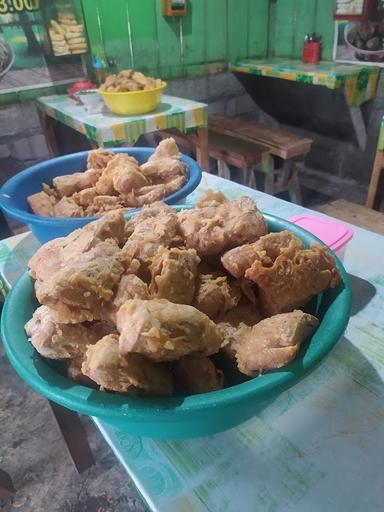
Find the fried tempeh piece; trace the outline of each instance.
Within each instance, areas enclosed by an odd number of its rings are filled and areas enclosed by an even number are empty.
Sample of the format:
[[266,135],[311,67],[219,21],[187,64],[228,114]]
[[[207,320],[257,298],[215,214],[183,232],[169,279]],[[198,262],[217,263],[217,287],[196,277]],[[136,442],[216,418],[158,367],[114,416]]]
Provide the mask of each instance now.
[[79,357],[85,352],[87,345],[96,343],[98,338],[94,330],[82,324],[71,325],[57,323],[54,319],[49,309],[45,306],[40,306],[34,313],[32,318],[25,324],[25,329],[30,341],[35,348],[42,356],[53,359],[59,359]]
[[197,274],[197,269],[200,259],[197,255],[195,250],[191,249],[190,250],[184,249],[160,247],[154,257],[150,268],[151,274],[151,282],[150,287],[151,295],[155,298],[163,298],[175,303],[182,304],[191,304],[195,293],[195,285]]
[[261,321],[249,330],[242,339],[239,345],[236,356],[239,370],[243,373],[252,377],[257,375],[264,371],[270,370],[282,367],[290,363],[296,356],[302,343],[310,338],[319,324],[318,318],[298,310],[292,312],[280,314],[265,319]]
[[27,200],[30,207],[34,214],[42,216],[52,217],[54,213],[54,207],[58,200],[52,195],[47,194],[45,191],[42,191],[28,196]]
[[209,189],[203,194],[197,202],[196,205],[197,208],[201,208],[211,206],[217,206],[227,201],[226,197],[222,192]]
[[130,354],[125,357],[121,356],[119,352],[119,341],[117,335],[108,335],[101,339],[94,345],[90,345],[86,352],[83,364],[81,369],[83,374],[87,376],[100,385],[102,390],[108,390],[135,395],[168,396],[172,394],[172,379],[169,370],[164,366],[155,363],[138,354]]
[[267,233],[267,226],[264,218],[257,208],[253,200],[247,197],[243,197],[235,200],[229,200],[217,206],[211,206],[183,211],[178,214],[181,230],[188,248],[194,248],[201,257],[213,256],[217,255],[226,250],[248,242],[254,242]]
[[222,389],[224,381],[224,375],[222,371],[216,368],[212,361],[207,357],[201,357],[185,356],[175,362],[174,367],[175,378],[180,388],[188,394],[196,394],[205,393]]
[[192,306],[175,304],[164,299],[148,300],[129,300],[121,306],[117,314],[117,327],[120,333],[120,354],[125,355],[132,353],[140,353],[155,361],[172,361],[189,354],[211,355],[219,350],[222,338],[215,324],[205,315]]
[[107,151],[102,148],[97,148],[99,149],[89,151],[87,159],[87,169],[104,169],[108,163],[115,155],[113,152]]
[[99,220],[91,222],[82,228],[75,230],[66,237],[58,238],[48,242],[41,247],[37,251],[28,263],[30,274],[33,278],[41,280],[49,279],[51,275],[73,260],[76,260],[79,256],[107,240],[116,246],[124,244],[126,238],[124,217],[122,211],[115,211],[107,214]]
[[221,261],[226,270],[231,273],[234,277],[239,278],[243,277],[248,269],[252,266],[253,262],[257,260],[262,262],[264,266],[271,266],[276,259],[278,255],[288,248],[297,249],[303,249],[304,246],[300,240],[289,231],[282,231],[277,233],[271,233],[261,237],[258,241],[251,244],[245,244],[230,250],[221,257]]
[[152,161],[161,158],[167,158],[180,159],[181,154],[175,141],[171,136],[161,141],[156,148],[154,153],[150,157],[147,161]]
[[153,184],[163,183],[168,182],[174,178],[178,176],[185,176],[187,171],[187,165],[184,163],[174,158],[167,158],[158,158],[150,160],[139,167],[144,176]]
[[333,256],[328,252],[327,248],[323,247],[314,243],[310,249],[302,249],[290,248],[281,253],[271,265],[264,266],[263,261],[256,260],[244,275],[257,284],[259,288],[260,303],[266,315],[270,316],[278,313],[289,312],[304,305],[314,296],[326,289],[336,287],[340,281],[340,276]]
[[212,318],[233,308],[237,305],[241,297],[241,292],[240,288],[233,285],[226,276],[219,276],[202,274],[199,278],[196,293],[194,298],[193,305],[208,316]]
[[115,288],[119,282],[122,275],[125,271],[124,258],[118,246],[103,242],[98,245],[93,249],[79,256],[77,260],[69,263],[51,276],[50,280],[44,281],[37,281],[35,285],[36,296],[40,303],[49,307],[55,320],[62,323],[77,323],[102,319],[104,310],[107,304],[112,302]]

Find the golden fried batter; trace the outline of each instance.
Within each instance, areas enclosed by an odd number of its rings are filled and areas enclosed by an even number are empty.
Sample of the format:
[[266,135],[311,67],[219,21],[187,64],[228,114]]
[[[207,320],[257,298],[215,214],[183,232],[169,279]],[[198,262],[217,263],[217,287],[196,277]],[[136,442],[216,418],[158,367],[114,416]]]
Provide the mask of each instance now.
[[40,303],[49,307],[55,320],[62,323],[75,323],[102,319],[104,309],[108,303],[112,302],[115,288],[119,282],[121,276],[125,271],[124,261],[120,249],[116,246],[104,241],[86,253],[79,256],[77,260],[67,264],[64,268],[60,269],[51,276],[49,281],[37,281],[35,285],[36,295]]
[[124,357],[119,354],[119,341],[117,335],[108,335],[101,339],[94,345],[90,345],[87,350],[81,370],[83,374],[87,376],[98,384],[104,390],[108,390],[135,395],[168,396],[172,394],[172,379],[169,370],[164,366],[155,363],[137,354],[130,354]]
[[194,306],[211,318],[212,318],[233,308],[238,304],[241,294],[240,288],[233,285],[226,276],[217,276],[207,274],[209,275],[200,275],[195,297],[193,303]]
[[231,273],[234,277],[239,278],[243,277],[248,269],[252,266],[253,262],[257,260],[262,262],[264,266],[271,266],[276,259],[278,255],[288,248],[297,249],[303,249],[304,247],[301,241],[289,231],[283,231],[276,233],[271,233],[261,237],[258,241],[251,244],[245,244],[230,250],[221,257],[221,261],[226,270]]
[[150,290],[153,297],[166,299],[172,302],[180,304],[191,304],[195,293],[195,285],[197,274],[197,269],[200,259],[197,255],[195,250],[191,249],[190,250],[174,248],[169,249],[161,246],[154,257],[150,268],[151,278]]
[[213,256],[217,255],[226,250],[245,243],[255,241],[267,233],[267,226],[264,218],[257,208],[253,200],[247,197],[243,197],[235,200],[229,200],[217,206],[211,206],[183,211],[178,214],[181,230],[184,236],[187,247],[196,249],[200,257]]
[[42,191],[29,196],[28,196],[27,200],[30,207],[33,212],[37,215],[43,216],[52,217],[54,212],[54,207],[57,201],[57,199],[52,195],[47,194],[45,191]]
[[104,169],[108,163],[115,155],[113,152],[107,151],[102,148],[99,148],[95,150],[89,151],[87,159],[87,169]]
[[53,317],[50,310],[45,306],[40,306],[34,313],[32,319],[28,321],[25,326],[25,330],[31,343],[38,352],[45,357],[55,359],[59,359],[79,357],[85,352],[87,345],[96,343],[97,339],[96,333],[88,327],[82,324],[71,325],[61,324],[56,322]]
[[192,306],[175,304],[163,299],[156,300],[131,300],[122,305],[117,314],[117,327],[120,333],[120,354],[125,355],[131,353],[140,353],[156,361],[172,361],[189,354],[209,355],[218,351],[222,342],[222,338],[215,324],[205,315]]
[[260,303],[267,316],[291,311],[304,305],[315,295],[328,288],[337,286],[340,281],[340,276],[335,264],[335,260],[325,247],[315,244],[309,249],[298,249],[294,247],[290,247],[281,253],[272,264],[268,260],[266,266],[264,261],[256,260],[244,275],[257,284],[259,288]]
[[222,192],[209,189],[203,194],[197,202],[196,205],[197,208],[210,207],[215,207],[227,201],[226,197]]
[[185,356],[175,362],[174,367],[175,377],[180,388],[187,394],[196,394],[205,393],[218,390],[223,387],[224,379],[223,372],[215,367],[211,360],[207,357],[199,357]]
[[239,370],[243,373],[250,376],[255,376],[264,371],[282,367],[290,363],[296,356],[302,343],[307,340],[313,334],[319,323],[317,318],[298,310],[292,312],[280,314],[264,319],[254,326],[242,339],[238,348],[236,356]]
[[115,211],[105,215],[102,219],[92,222],[81,228],[74,231],[65,237],[55,239],[44,244],[34,255],[30,260],[28,264],[31,276],[36,279],[43,280],[49,279],[52,274],[56,272],[64,266],[74,261],[84,253],[95,247],[102,242],[108,241],[108,243],[116,246],[123,245],[126,239],[124,216],[121,211]]

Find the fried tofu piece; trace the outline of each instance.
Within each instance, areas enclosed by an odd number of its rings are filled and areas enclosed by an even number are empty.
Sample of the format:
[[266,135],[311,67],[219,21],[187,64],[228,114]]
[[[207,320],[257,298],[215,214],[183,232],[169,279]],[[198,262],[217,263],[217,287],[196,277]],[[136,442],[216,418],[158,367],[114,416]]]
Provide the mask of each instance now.
[[177,145],[175,141],[171,136],[161,141],[156,148],[154,153],[150,157],[147,161],[152,161],[161,158],[170,158],[179,160],[182,156]]
[[119,354],[119,340],[117,335],[108,335],[101,339],[94,345],[90,345],[87,350],[81,370],[83,374],[87,376],[98,384],[102,390],[107,390],[134,395],[167,396],[172,395],[172,378],[168,369],[164,366],[153,362],[137,354],[130,354],[124,357]]
[[189,354],[210,355],[218,351],[222,342],[222,336],[214,323],[205,315],[192,306],[175,304],[163,299],[154,299],[152,300],[131,300],[124,303],[120,308],[117,314],[117,327],[120,333],[120,354],[125,355],[132,353],[139,353],[155,361],[172,361]]
[[119,168],[114,172],[112,180],[114,189],[121,195],[126,195],[130,193],[133,189],[139,189],[142,187],[148,186],[150,183],[144,175],[135,164],[131,164],[126,166]]
[[139,167],[143,175],[153,184],[165,183],[170,181],[179,176],[186,176],[187,172],[187,165],[176,158],[167,157],[159,158],[150,159]]
[[57,191],[61,197],[70,196],[74,193],[78,191],[78,185],[79,177],[83,174],[80,172],[75,172],[74,174],[58,176],[52,179],[53,186]]
[[261,237],[258,241],[251,244],[245,244],[230,250],[221,257],[221,261],[225,269],[235,277],[240,278],[244,276],[246,272],[252,265],[254,261],[262,261],[265,266],[272,265],[278,256],[280,254],[289,248],[293,249],[303,249],[304,245],[298,238],[289,231],[285,230],[277,233],[271,233]]
[[68,378],[72,379],[80,384],[85,386],[97,388],[98,387],[96,383],[88,377],[82,373],[81,368],[84,360],[84,356],[80,356],[82,357],[77,357],[70,360],[67,367],[67,374]]
[[65,237],[58,238],[45,243],[32,257],[28,263],[30,276],[39,280],[44,280],[49,279],[52,274],[73,260],[76,260],[79,256],[95,247],[102,242],[108,241],[108,243],[116,246],[123,245],[126,239],[125,226],[125,220],[122,212],[118,211],[109,213],[99,220],[91,222],[85,226],[74,231]]
[[197,208],[210,207],[214,207],[218,206],[228,200],[227,199],[226,197],[222,192],[209,189],[203,194],[197,202],[196,205]]
[[48,307],[44,306],[40,306],[34,313],[32,318],[25,324],[25,330],[31,343],[34,347],[42,356],[53,359],[59,359],[79,357],[85,352],[87,345],[96,343],[97,339],[95,332],[88,327],[82,324],[70,325],[72,324],[61,324],[55,321]]
[[115,156],[115,153],[107,151],[102,148],[97,148],[99,149],[89,151],[87,159],[87,169],[104,169],[107,165],[110,160]]
[[260,303],[267,317],[268,316],[291,311],[304,305],[314,296],[328,288],[335,288],[340,283],[340,275],[337,269],[334,257],[328,252],[327,248],[314,243],[310,249],[300,249],[290,247],[281,253],[271,264],[270,260],[255,260],[244,276],[258,285],[259,291]]
[[258,323],[262,318],[262,316],[258,306],[249,302],[242,298],[238,305],[234,308],[222,314],[216,318],[217,326],[222,334],[224,339],[221,348],[225,355],[231,359],[234,359],[239,345],[245,334],[249,331],[251,327]]
[[200,275],[196,292],[193,303],[194,306],[211,318],[215,317],[219,314],[234,308],[238,303],[241,297],[241,292],[240,288],[233,285],[226,276],[217,276],[207,274],[209,275]]
[[252,377],[256,376],[265,371],[280,368],[290,363],[296,356],[302,343],[308,340],[312,335],[316,329],[319,323],[317,318],[298,310],[292,312],[280,314],[264,319],[254,326],[243,338],[238,348],[236,356],[239,370],[243,373]]
[[115,288],[125,270],[123,258],[120,249],[115,245],[104,242],[70,262],[56,272],[46,281],[39,281],[35,283],[36,296],[40,303],[49,307],[55,320],[62,323],[77,323],[102,319],[104,310],[107,304],[112,302]]
[[235,200],[229,200],[215,207],[206,207],[183,211],[178,214],[179,221],[181,230],[188,248],[195,248],[200,257],[206,257],[218,255],[224,251],[242,244],[255,241],[267,233],[267,226],[264,218],[257,208],[253,200],[247,197],[243,197]]
[[53,210],[53,217],[74,218],[79,218],[84,217],[84,211],[82,207],[78,204],[72,198],[64,196],[54,205]]
[[177,304],[191,304],[195,293],[195,286],[197,274],[197,269],[200,259],[193,249],[188,250],[184,249],[160,247],[153,259],[150,268],[151,275],[150,292],[153,297],[166,299]]
[[[128,229],[134,230],[122,249],[132,257],[139,260],[142,265],[144,274],[149,274],[149,268],[155,255],[160,247],[174,247],[182,244],[182,239],[180,232],[177,216],[173,210],[167,206],[164,207],[157,204],[146,207],[138,214],[131,219],[128,224]],[[150,278],[150,274],[146,277]]]
[[142,187],[138,190],[134,190],[129,194],[125,198],[128,204],[133,207],[139,207],[153,203],[161,200],[180,189],[186,180],[186,176],[178,176],[165,183],[164,183]]
[[175,362],[174,367],[175,379],[182,390],[188,394],[196,394],[205,393],[222,389],[224,381],[224,375],[222,371],[216,368],[212,361],[207,357],[198,357],[186,356]]
[[102,195],[97,195],[86,209],[86,215],[89,216],[98,215],[102,215],[109,211],[122,210],[124,205],[122,198],[116,196]]
[[125,170],[125,172],[129,172],[129,169],[140,172],[137,161],[131,156],[126,153],[118,153],[111,159],[109,161],[105,169],[102,173],[100,177],[95,186],[98,194],[105,195],[113,195],[117,193],[114,187],[114,177],[118,175]]
[[54,207],[57,201],[55,197],[46,193],[45,191],[42,191],[28,196],[27,200],[30,207],[34,214],[48,217],[52,217],[54,213]]
[[122,304],[131,299],[139,299],[148,300],[151,298],[148,285],[137,276],[134,274],[130,274],[126,275],[123,275],[119,283],[113,302],[105,308],[104,317],[115,324],[116,324],[116,315],[118,310]]
[[73,195],[73,198],[75,202],[81,206],[86,210],[88,206],[90,206],[98,194],[94,186],[89,188],[86,188]]

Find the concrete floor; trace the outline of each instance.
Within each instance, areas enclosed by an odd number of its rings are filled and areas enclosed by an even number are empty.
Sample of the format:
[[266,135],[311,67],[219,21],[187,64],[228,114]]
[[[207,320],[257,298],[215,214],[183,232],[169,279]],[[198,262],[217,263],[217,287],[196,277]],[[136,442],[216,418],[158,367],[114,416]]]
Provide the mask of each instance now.
[[11,475],[17,494],[8,500],[0,500],[0,511],[5,512],[103,512],[143,512],[147,510],[130,479],[90,419],[83,417],[84,423],[96,464],[80,475],[76,472],[46,400],[28,387],[18,376],[9,363],[0,344],[0,467]]

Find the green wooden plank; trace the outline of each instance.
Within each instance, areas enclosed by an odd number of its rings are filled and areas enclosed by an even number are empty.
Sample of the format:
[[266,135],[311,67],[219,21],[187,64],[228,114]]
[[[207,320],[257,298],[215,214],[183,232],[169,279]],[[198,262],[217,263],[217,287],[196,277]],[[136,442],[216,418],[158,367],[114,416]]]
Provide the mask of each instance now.
[[185,65],[192,64],[205,63],[207,59],[206,40],[207,35],[206,24],[207,17],[206,12],[207,0],[191,0],[188,4],[188,13],[186,17],[182,17],[182,41],[183,49],[182,60]]
[[105,62],[106,57],[105,52],[102,35],[102,31],[100,30],[99,23],[98,15],[99,11],[99,0],[82,0],[82,4],[84,16],[84,20],[88,37],[90,47],[91,51],[91,57],[92,59],[96,57],[101,60]]
[[128,5],[129,19],[131,27],[132,44],[135,68],[147,73],[152,72],[157,75],[160,75],[159,64],[159,44],[157,32],[156,17],[155,11],[156,7],[156,0],[129,0]]
[[221,0],[206,0],[206,39],[207,61],[210,62],[225,61],[228,59],[227,52],[227,10],[226,3]]
[[267,55],[268,37],[268,27],[269,5],[269,0],[254,0],[248,2],[248,42],[247,55],[250,57],[264,57]]
[[274,31],[275,37],[274,54],[278,57],[291,57],[293,53],[294,34],[293,27],[295,25],[296,13],[296,0],[277,0],[275,15],[275,24]]
[[111,0],[99,0],[99,12],[102,29],[105,52],[108,59],[113,59],[116,63],[116,70],[119,70],[134,67],[131,51],[129,33],[129,17],[128,6],[129,2],[126,0],[113,0],[113,8],[111,8]]
[[315,18],[316,22],[315,27],[316,32],[322,36],[322,60],[332,60],[333,49],[334,35],[334,22],[333,20],[334,4],[333,0],[317,0],[317,13]]
[[228,33],[229,55],[229,60],[235,60],[239,58],[243,58],[247,56],[248,44],[248,2],[253,0],[227,0],[227,21]]
[[179,17],[164,17],[161,12],[162,0],[156,0],[156,9],[155,13],[156,17],[157,34],[159,47],[159,62],[161,74],[164,78],[169,78],[182,76],[183,69],[181,60],[180,31],[180,27],[182,22]]
[[292,58],[301,58],[303,46],[304,38],[306,34],[315,32],[316,28],[315,20],[316,14],[316,0],[296,0],[296,18],[295,23],[292,27],[294,37],[293,40],[293,47]]

